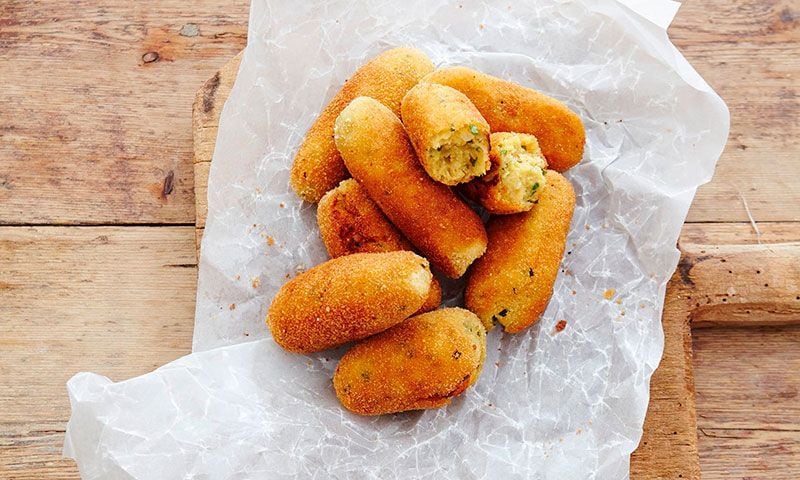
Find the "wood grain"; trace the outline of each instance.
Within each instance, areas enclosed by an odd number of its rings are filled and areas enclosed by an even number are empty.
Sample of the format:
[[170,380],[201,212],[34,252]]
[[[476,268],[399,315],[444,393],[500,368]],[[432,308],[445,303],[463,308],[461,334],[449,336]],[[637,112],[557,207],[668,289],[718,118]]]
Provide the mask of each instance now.
[[70,411],[64,383],[78,371],[92,371],[119,381],[148,372],[189,352],[193,326],[196,268],[192,227],[48,227],[26,228],[0,227],[0,323],[3,333],[0,339],[0,478],[72,478],[66,473],[75,471],[71,461],[60,459],[63,434]]
[[727,479],[796,480],[800,475],[800,337],[800,326],[787,327],[735,328],[713,328],[696,331],[694,335],[694,359],[697,400],[700,459],[704,480]]
[[796,0],[747,0],[734,2],[719,0],[691,0],[684,2],[669,32],[672,40],[697,70],[728,104],[732,118],[729,143],[719,163],[713,181],[699,190],[687,220],[691,222],[717,222],[748,221],[747,206],[756,221],[800,221],[800,181],[800,163],[796,159],[800,144],[800,99],[797,80],[800,76],[800,8]]
[[[0,82],[0,191],[0,224],[192,223],[193,219],[191,144],[188,115],[193,93],[211,74],[244,46],[246,33],[247,0],[227,1],[222,9],[217,0],[194,1],[190,10],[182,2],[164,1],[153,7],[134,2],[57,0],[44,5],[22,0],[0,2],[0,59],[5,67]],[[673,41],[730,105],[733,118],[731,140],[712,183],[702,188],[690,213],[689,221],[747,221],[744,200],[756,221],[800,221],[800,213],[792,206],[800,203],[800,186],[792,180],[800,173],[800,163],[793,161],[798,144],[800,109],[796,81],[800,68],[797,9],[792,0],[725,2],[721,0],[685,1],[670,31]]]
[[190,224],[194,222],[193,174],[190,112],[194,93],[203,82],[245,45],[249,0],[200,0],[191,2],[165,1],[155,3],[106,0],[43,1],[3,0],[0,4],[0,149],[0,224],[51,224],[164,223]]

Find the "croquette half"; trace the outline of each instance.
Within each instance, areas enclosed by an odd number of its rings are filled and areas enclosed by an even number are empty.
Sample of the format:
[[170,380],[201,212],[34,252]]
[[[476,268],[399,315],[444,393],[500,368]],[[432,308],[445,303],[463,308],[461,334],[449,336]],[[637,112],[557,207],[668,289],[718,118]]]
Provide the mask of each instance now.
[[551,296],[561,261],[575,205],[575,194],[570,182],[554,170],[547,173],[548,185],[542,192],[537,204],[529,212],[492,217],[487,225],[489,237],[489,244],[486,254],[476,262],[470,272],[465,293],[466,308],[476,313],[488,331],[496,321],[501,323],[507,332],[517,333],[538,321],[545,310]]
[[291,172],[290,184],[299,197],[314,204],[327,192],[348,176],[347,172],[333,140],[333,126],[336,118],[351,100],[359,96],[368,96],[376,99],[399,115],[401,100],[408,90],[416,84],[425,75],[433,71],[434,67],[430,59],[420,50],[409,48],[394,48],[380,54],[357,70],[325,108],[308,131],[295,157]]
[[444,274],[452,278],[460,277],[474,260],[482,255],[486,247],[486,233],[479,216],[446,186],[432,180],[420,165],[401,122],[392,111],[374,99],[360,96],[344,109],[337,119],[334,130],[336,144],[352,176],[358,181],[393,224]]
[[413,317],[387,331],[356,344],[341,359],[333,378],[334,389],[343,406],[352,412],[363,415],[377,415],[444,406],[476,382],[482,368],[486,352],[486,333],[479,319],[471,312],[458,308],[447,308]]
[[463,187],[465,194],[482,205],[489,212],[495,214],[510,214],[528,211],[533,207],[546,183],[547,162],[542,154],[537,141],[534,135],[505,132],[491,133],[491,147],[490,154],[492,166],[489,172],[484,176],[474,180]]
[[447,185],[454,185],[467,182],[486,173],[490,165],[488,153],[489,149],[489,126],[479,111],[465,95],[458,91],[446,86],[433,83],[421,83],[412,88],[403,99],[401,109],[403,123],[420,162],[431,178]]
[[479,110],[494,132],[517,132],[535,135],[551,169],[562,172],[572,167],[582,160],[585,141],[585,131],[581,119],[562,102],[529,88],[464,67],[450,67],[438,70],[425,77],[422,81],[447,85],[465,94]]
[[370,336],[392,327],[418,311],[428,298],[432,277],[427,260],[411,252],[399,251],[384,253],[364,253],[345,256],[327,261],[299,275],[288,282],[278,291],[268,311],[267,322],[275,341],[286,350],[305,353],[321,351]]

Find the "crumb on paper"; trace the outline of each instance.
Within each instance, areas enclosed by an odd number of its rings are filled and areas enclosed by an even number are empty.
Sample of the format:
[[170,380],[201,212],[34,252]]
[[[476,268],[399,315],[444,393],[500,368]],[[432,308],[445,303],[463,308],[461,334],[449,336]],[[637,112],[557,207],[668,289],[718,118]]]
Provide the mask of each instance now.
[[611,300],[614,296],[616,292],[615,289],[611,288],[612,289],[608,289],[603,293],[603,297],[607,300]]
[[576,295],[577,293],[577,291],[576,290],[572,290],[571,293],[572,295]]
[[485,28],[485,24],[484,23],[480,23],[479,25],[479,29],[482,30],[486,29]]
[[237,275],[236,274],[234,278],[236,281],[240,280],[241,276],[238,274]]
[[567,325],[567,321],[563,319],[558,321],[555,327],[555,331],[557,332],[561,332],[565,329]]
[[647,306],[643,303],[640,303],[639,306],[639,308],[643,309]]
[[256,187],[255,190],[257,194],[261,194],[263,191],[261,187]]
[[582,429],[580,428],[579,427],[576,431],[576,435],[580,435],[582,433]]
[[621,316],[625,316],[625,310],[621,310],[620,315]]
[[254,277],[251,281],[251,285],[253,289],[255,289],[259,288],[260,284],[260,277]]
[[279,208],[285,208],[285,204],[284,202],[280,202],[279,204]]
[[615,301],[615,302],[617,305],[621,305],[622,304],[622,300],[621,298],[617,298]]
[[229,306],[229,310],[234,311],[236,307],[235,303],[231,303]]
[[273,246],[275,243],[275,241],[273,237],[269,235],[268,234],[265,238],[268,246]]
[[243,334],[245,337],[249,337],[250,334],[247,332],[243,332]]

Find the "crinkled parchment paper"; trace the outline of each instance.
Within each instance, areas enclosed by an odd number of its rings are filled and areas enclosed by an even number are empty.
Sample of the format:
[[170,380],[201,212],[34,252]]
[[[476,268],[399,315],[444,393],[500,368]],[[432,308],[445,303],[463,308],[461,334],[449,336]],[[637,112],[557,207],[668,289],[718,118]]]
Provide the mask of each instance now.
[[[209,183],[209,214],[201,259],[193,353],[139,378],[117,383],[93,374],[77,374],[68,385],[73,410],[64,452],[76,459],[85,478],[207,478],[211,479],[286,478],[627,479],[630,453],[638,443],[648,400],[648,383],[664,348],[660,319],[666,283],[679,260],[675,242],[697,186],[709,180],[728,133],[729,116],[724,104],[670,43],[665,30],[675,12],[676,2],[627,0],[628,7],[613,0],[469,1],[394,0],[385,2],[253,0],[247,49],[236,84],[224,109]],[[263,320],[271,298],[287,278],[326,259],[316,228],[314,207],[302,204],[288,188],[289,164],[308,126],[355,68],[387,47],[413,45],[426,51],[438,65],[462,64],[542,90],[566,102],[582,116],[588,133],[584,161],[566,174],[577,190],[578,202],[555,294],[541,321],[523,334],[505,336],[499,328],[490,333],[487,364],[477,385],[444,409],[365,419],[344,412],[336,400],[329,380],[341,351],[305,356],[285,353],[271,341]],[[562,319],[568,326],[558,334],[554,326]]]

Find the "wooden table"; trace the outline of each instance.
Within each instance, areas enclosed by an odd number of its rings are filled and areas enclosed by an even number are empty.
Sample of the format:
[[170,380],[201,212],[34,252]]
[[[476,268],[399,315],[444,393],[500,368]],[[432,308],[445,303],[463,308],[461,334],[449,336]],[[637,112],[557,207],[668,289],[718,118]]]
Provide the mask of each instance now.
[[[119,381],[151,370],[190,351],[196,273],[191,128],[191,106],[195,90],[245,44],[248,1],[151,2],[54,0],[45,7],[32,1],[4,0],[0,4],[0,292],[0,479],[79,478],[73,462],[59,458],[69,409],[64,383],[76,371],[90,370]],[[733,117],[731,136],[713,182],[699,190],[681,240],[688,243],[728,244],[800,241],[800,102],[798,92],[800,69],[800,6],[796,0],[686,1],[669,33],[679,48],[727,101]],[[703,478],[795,479],[800,475],[800,326],[760,327],[758,314],[740,319],[751,326],[696,329],[693,334],[700,456]]]

